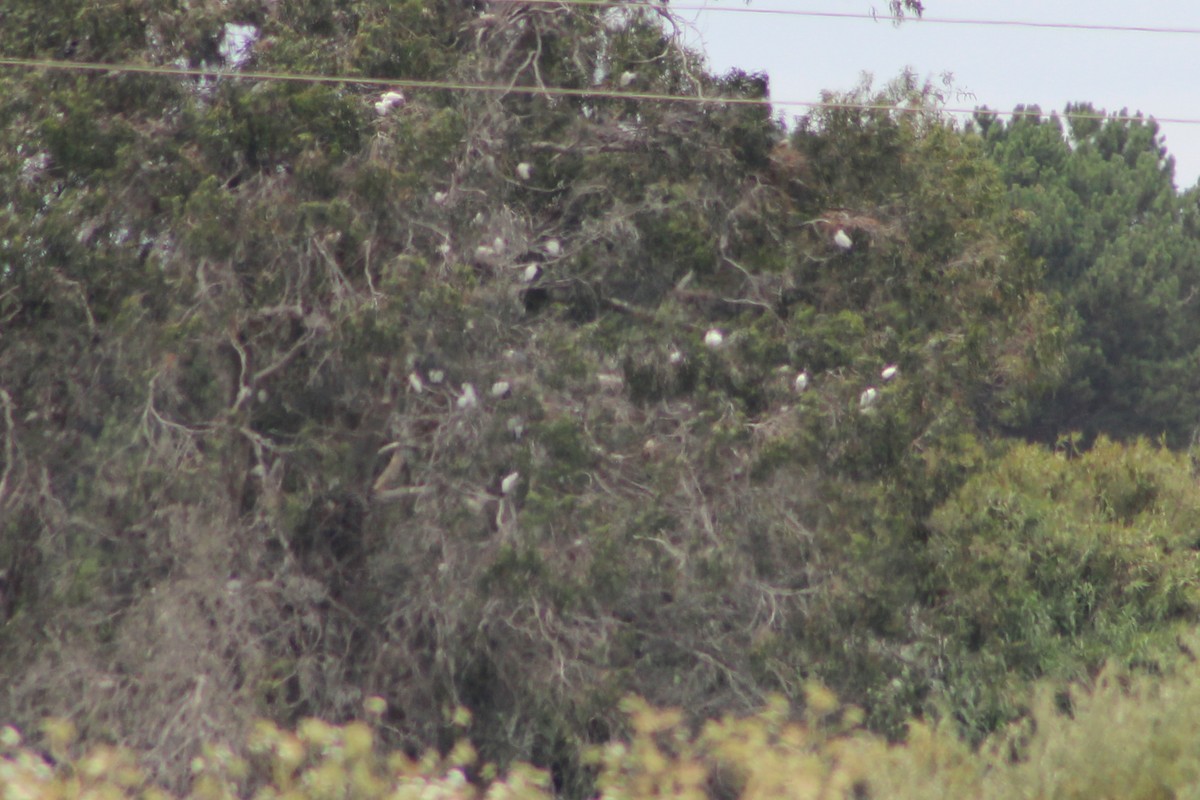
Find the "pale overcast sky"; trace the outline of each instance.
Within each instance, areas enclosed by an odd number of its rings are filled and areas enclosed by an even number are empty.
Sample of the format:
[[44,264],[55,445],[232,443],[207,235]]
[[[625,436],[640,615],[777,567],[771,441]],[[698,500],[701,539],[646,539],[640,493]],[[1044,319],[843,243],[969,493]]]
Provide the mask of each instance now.
[[[872,74],[879,87],[910,66],[919,76],[937,79],[951,72],[959,94],[948,97],[948,105],[1009,110],[1021,103],[1061,112],[1067,102],[1086,101],[1105,111],[1139,111],[1158,118],[1200,118],[1200,34],[1096,31],[959,25],[911,21],[895,27],[886,17],[887,0],[751,0],[678,0],[675,11],[691,24],[717,73],[732,68],[769,73],[773,99],[817,101],[823,88],[838,91],[855,87],[864,71]],[[925,0],[925,17],[1076,23],[1200,29],[1199,0],[1156,0],[1152,3],[1105,0]],[[1200,125],[1162,122],[1167,147],[1176,160],[1176,183],[1179,188],[1194,186],[1200,173]],[[819,18],[713,10],[680,10],[702,5],[715,9],[783,9],[880,14],[880,21]],[[789,118],[804,109],[782,108]]]

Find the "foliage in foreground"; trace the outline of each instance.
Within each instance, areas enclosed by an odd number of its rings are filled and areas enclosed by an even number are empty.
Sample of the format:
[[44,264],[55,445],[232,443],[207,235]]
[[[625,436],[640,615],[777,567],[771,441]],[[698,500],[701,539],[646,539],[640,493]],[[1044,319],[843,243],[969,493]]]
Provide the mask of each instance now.
[[[621,703],[631,722],[631,738],[591,749],[588,759],[597,773],[600,800],[758,798],[1120,798],[1128,800],[1197,796],[1200,786],[1200,675],[1193,663],[1165,680],[1153,680],[1112,670],[1101,671],[1088,689],[1076,688],[1066,695],[1044,687],[1035,693],[1028,717],[972,751],[947,727],[911,722],[905,742],[894,745],[860,727],[861,711],[838,703],[832,692],[814,684],[807,688],[805,714],[797,720],[780,696],[749,717],[726,716],[691,729],[680,712],[656,708],[635,697]],[[348,798],[538,800],[555,797],[549,774],[524,764],[513,764],[503,773],[480,761],[473,747],[462,740],[442,754],[431,750],[418,757],[380,751],[373,724],[354,722],[341,726],[306,719],[293,732],[262,721],[251,732],[244,758],[223,747],[211,747],[193,761],[190,800],[209,800],[253,796],[256,800]],[[56,719],[45,724],[57,764],[22,746],[20,734],[11,726],[0,731],[0,782],[3,800],[55,800],[80,797],[168,799],[171,795],[155,787],[130,752],[106,747],[75,754],[71,723]],[[470,716],[460,709],[454,716],[463,724]],[[367,701],[382,711],[382,700]]]
[[936,614],[927,617],[943,647],[937,658],[948,708],[978,736],[1019,715],[1027,679],[1053,677],[1064,682],[1084,677],[1105,660],[1149,666],[1174,649],[1179,626],[1189,624],[1200,607],[1196,532],[1200,518],[1200,500],[1188,459],[1141,440],[1124,446],[1102,438],[1085,454],[1053,453],[1039,446],[1018,445],[973,478],[930,517],[931,588],[938,597]]

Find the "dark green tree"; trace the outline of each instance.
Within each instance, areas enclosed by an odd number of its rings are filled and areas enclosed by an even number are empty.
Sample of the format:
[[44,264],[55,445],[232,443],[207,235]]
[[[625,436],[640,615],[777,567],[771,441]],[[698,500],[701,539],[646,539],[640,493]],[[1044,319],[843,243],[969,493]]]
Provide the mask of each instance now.
[[[717,658],[697,659],[708,632],[679,622],[701,619],[710,594],[663,615],[660,592],[680,565],[658,558],[661,527],[699,524],[645,513],[646,489],[633,466],[649,431],[665,424],[641,419],[628,398],[596,393],[620,372],[620,359],[670,333],[695,338],[693,313],[679,313],[628,337],[630,321],[651,321],[669,290],[690,274],[701,284],[727,269],[719,251],[762,236],[749,222],[735,230],[730,219],[780,135],[766,107],[702,107],[516,92],[406,91],[406,102],[380,106],[382,89],[352,79],[396,78],[587,89],[597,82],[669,92],[763,97],[766,82],[753,75],[714,79],[663,30],[659,12],[424,3],[243,3],[182,10],[167,2],[101,8],[68,2],[6,9],[1,42],[11,55],[214,69],[202,78],[59,70],[4,72],[0,133],[0,433],[0,568],[4,569],[3,717],[30,728],[47,712],[73,716],[84,742],[117,741],[146,752],[159,777],[180,786],[201,743],[236,743],[252,717],[357,716],[364,693],[384,694],[393,710],[385,725],[394,743],[423,748],[455,735],[445,710],[464,703],[477,711],[471,734],[489,759],[528,758],[553,769],[572,795],[585,792],[579,749],[617,724],[616,697],[631,689],[712,710],[760,696]],[[344,83],[242,81],[220,71],[249,67],[282,73],[347,76]],[[661,484],[682,505],[694,490],[672,470]],[[504,496],[500,478],[519,474]],[[723,405],[725,388],[703,405]]]
[[981,116],[980,126],[989,150],[1008,181],[1012,205],[1027,215],[1027,242],[1031,255],[1043,261],[1046,289],[1058,295],[1077,323],[1070,347],[1068,380],[1039,404],[1034,421],[1020,430],[1047,441],[1074,429],[1091,437],[1101,432],[1117,437],[1165,435],[1174,446],[1187,444],[1200,417],[1194,364],[1200,353],[1200,327],[1193,302],[1200,287],[1197,246],[1190,219],[1196,212],[1190,194],[1178,195],[1173,184],[1173,165],[1153,120],[1114,118],[1095,111],[1090,105],[1071,105],[1065,111],[1066,124],[1057,116],[1044,117],[1038,108],[1020,109],[1010,122]]

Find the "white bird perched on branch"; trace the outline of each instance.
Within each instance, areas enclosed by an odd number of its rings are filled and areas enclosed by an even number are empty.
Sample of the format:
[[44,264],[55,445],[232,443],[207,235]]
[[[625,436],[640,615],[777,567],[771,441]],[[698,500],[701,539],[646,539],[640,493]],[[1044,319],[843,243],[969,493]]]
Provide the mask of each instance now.
[[809,383],[810,379],[807,371],[801,371],[796,377],[793,383],[794,390],[798,393],[804,393],[809,387]]
[[511,494],[516,488],[520,479],[520,472],[514,471],[503,478],[500,484],[500,488],[502,495],[507,496]]
[[876,403],[878,399],[878,391],[873,387],[868,387],[860,394],[860,411],[866,412],[870,410]]
[[886,382],[893,380],[898,375],[898,367],[894,364],[890,364],[885,366],[881,372],[881,379]]
[[853,242],[849,235],[844,230],[839,228],[834,235],[833,240],[836,246],[845,251],[850,250],[853,246]]
[[704,338],[704,343],[709,347],[714,349],[718,348],[723,344],[724,336],[722,332],[716,328],[712,328],[707,331]]
[[393,110],[401,107],[405,104],[406,100],[403,94],[397,91],[389,91],[384,93],[374,106],[377,114],[381,116],[387,115]]
[[472,383],[464,383],[462,386],[462,392],[455,404],[461,409],[467,409],[475,406],[478,402],[478,397]]
[[532,176],[532,166],[527,162],[520,162],[516,168],[516,174],[521,181],[529,181]]

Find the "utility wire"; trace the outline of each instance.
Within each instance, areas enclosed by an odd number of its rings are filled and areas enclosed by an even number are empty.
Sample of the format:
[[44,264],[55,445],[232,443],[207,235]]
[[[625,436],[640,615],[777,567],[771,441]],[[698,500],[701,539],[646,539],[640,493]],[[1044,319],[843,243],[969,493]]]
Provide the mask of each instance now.
[[[831,109],[917,113],[926,109],[905,107],[901,104],[787,100],[723,96],[681,95],[631,91],[617,91],[601,87],[582,89],[566,87],[373,78],[356,76],[337,76],[257,71],[228,71],[216,69],[66,61],[47,59],[0,58],[0,67],[93,72],[112,74],[147,74],[173,77],[220,78],[235,80],[365,85],[388,88],[483,92],[497,94],[516,94],[663,102],[704,105],[781,106],[814,109]],[[1066,118],[1200,125],[1200,118],[1170,118],[1096,112],[1071,111]],[[1004,111],[981,108],[961,108],[942,106],[933,110],[947,114],[984,114],[1007,117],[1031,115],[1031,110]]]
[[[668,102],[689,102],[701,104],[770,105],[771,101],[757,98],[690,95],[676,95],[631,91],[618,92],[602,88],[581,89],[564,87],[405,79],[317,75],[297,73],[234,70],[88,62],[79,62],[44,59],[0,58],[0,66],[38,69],[163,75],[167,76],[332,84],[343,83],[393,88],[486,92],[500,94],[538,94],[567,97],[599,97]],[[783,101],[775,104],[805,106],[819,106],[824,104],[795,101]]]
[[[557,0],[492,0],[496,4],[545,5],[569,6],[616,9],[629,8],[644,8],[659,11],[693,11],[842,19],[861,19],[879,21],[880,15],[872,13],[829,12],[789,9],[672,4],[668,6],[644,0]],[[1150,26],[1052,22],[1041,22],[1029,20],[1007,20],[913,16],[904,18],[905,23],[921,23],[1072,30],[1089,31],[1200,35],[1200,28],[1186,27]]]

